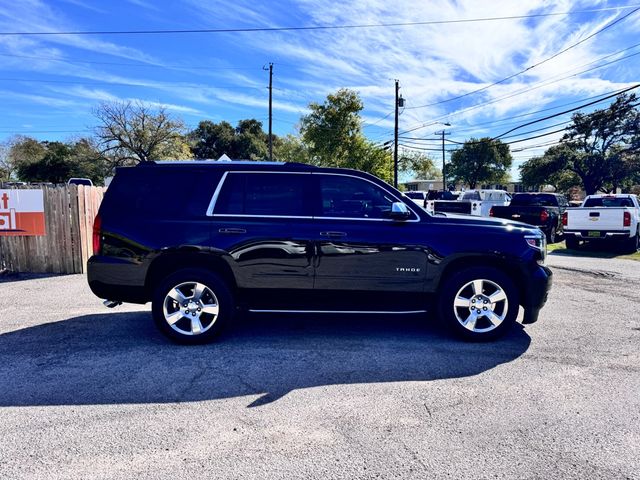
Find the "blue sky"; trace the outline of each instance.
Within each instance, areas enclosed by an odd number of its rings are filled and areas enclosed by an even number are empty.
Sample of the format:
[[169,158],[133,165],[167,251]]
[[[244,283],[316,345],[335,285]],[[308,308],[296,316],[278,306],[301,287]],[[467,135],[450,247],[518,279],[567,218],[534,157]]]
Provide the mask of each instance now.
[[[381,143],[393,137],[394,79],[399,79],[406,106],[400,116],[400,131],[413,130],[402,139],[405,149],[419,148],[439,159],[436,142],[416,138],[434,138],[433,133],[443,127],[435,122],[451,122],[449,139],[460,142],[472,136],[495,136],[521,123],[579,105],[581,100],[625,88],[640,80],[640,55],[622,58],[640,52],[640,34],[640,12],[547,62],[508,81],[456,100],[450,99],[484,87],[546,59],[632,11],[628,8],[570,15],[467,23],[333,30],[155,35],[105,35],[23,36],[0,35],[0,141],[16,133],[50,140],[67,139],[89,134],[96,123],[91,112],[100,101],[135,100],[164,105],[191,127],[203,119],[235,123],[242,118],[256,118],[267,125],[268,73],[263,67],[274,62],[274,133],[281,135],[297,132],[297,125],[309,102],[322,102],[327,94],[345,86],[357,90],[364,100],[365,133],[372,140]],[[373,24],[466,19],[602,9],[633,4],[592,0],[457,0],[411,1],[363,0],[345,4],[329,0],[247,1],[221,2],[201,0],[113,0],[109,2],[84,0],[0,0],[0,32],[151,30]],[[562,132],[513,144],[516,166],[558,139]],[[539,135],[562,128],[570,118],[569,114],[522,129],[518,133],[548,127],[527,136]],[[508,138],[512,141],[528,137],[524,135]]]

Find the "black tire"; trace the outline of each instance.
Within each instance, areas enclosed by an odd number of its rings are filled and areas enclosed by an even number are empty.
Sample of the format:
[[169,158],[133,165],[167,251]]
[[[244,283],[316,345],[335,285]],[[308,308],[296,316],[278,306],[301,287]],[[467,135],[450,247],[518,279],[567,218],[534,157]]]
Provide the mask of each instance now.
[[[175,342],[183,344],[201,344],[213,341],[233,319],[235,311],[233,295],[225,282],[218,276],[208,271],[200,269],[184,269],[170,275],[160,282],[153,294],[152,307],[153,318],[156,325],[161,332]],[[177,287],[184,296],[184,303],[180,304],[167,295]],[[200,297],[196,299],[196,284],[205,286]],[[178,319],[172,326],[164,314],[175,315]],[[217,305],[217,315],[207,312],[207,310],[215,311]]]
[[579,240],[577,239],[573,236],[567,236],[566,239],[566,248],[574,250],[578,250],[580,246]]
[[551,229],[547,235],[547,243],[550,244],[556,243],[557,239],[557,230],[555,226],[552,226]]
[[[453,333],[466,340],[475,341],[484,341],[493,340],[503,335],[511,329],[517,318],[519,307],[519,293],[515,284],[509,276],[500,270],[490,267],[471,267],[453,274],[444,281],[438,297],[438,311],[440,318]],[[462,322],[467,314],[473,316],[472,305],[480,312],[471,330],[469,322],[466,327]],[[496,286],[503,292],[506,301],[492,302],[487,303],[482,301],[497,292]],[[468,305],[462,306],[453,306],[458,294],[469,301]],[[468,285],[475,280],[483,280],[480,294],[475,293],[474,286]],[[498,317],[502,317],[500,322],[490,320],[487,308]],[[477,303],[474,301],[478,297]]]
[[640,234],[637,230],[635,236],[630,238],[631,239],[626,240],[624,249],[626,254],[627,253],[632,254],[637,252],[640,247]]

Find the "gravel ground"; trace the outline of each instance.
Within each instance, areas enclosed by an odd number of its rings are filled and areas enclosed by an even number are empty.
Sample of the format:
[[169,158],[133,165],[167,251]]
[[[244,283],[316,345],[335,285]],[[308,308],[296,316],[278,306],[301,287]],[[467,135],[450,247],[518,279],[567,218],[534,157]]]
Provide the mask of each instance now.
[[249,316],[217,343],[196,348],[172,345],[154,330],[147,307],[125,305],[109,311],[89,292],[83,276],[5,278],[0,287],[0,477],[9,479],[142,478],[293,478],[326,479],[406,478],[640,478],[640,270],[638,262],[550,255],[555,284],[538,324],[516,328],[506,339],[490,344],[460,343],[421,317],[304,318],[285,316]]

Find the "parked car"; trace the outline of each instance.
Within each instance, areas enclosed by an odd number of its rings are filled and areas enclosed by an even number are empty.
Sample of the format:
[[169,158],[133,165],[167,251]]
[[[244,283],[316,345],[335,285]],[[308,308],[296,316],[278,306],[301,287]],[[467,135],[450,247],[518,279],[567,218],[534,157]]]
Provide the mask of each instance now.
[[412,200],[415,204],[423,208],[424,208],[426,200],[427,200],[427,192],[423,191],[408,191],[403,194],[408,198]]
[[584,243],[618,242],[626,252],[636,252],[640,246],[640,210],[637,196],[630,194],[618,194],[614,195],[593,195],[587,196],[581,207],[567,209],[563,216],[563,225],[567,248],[577,249]]
[[123,302],[141,303],[152,302],[152,315],[160,331],[180,343],[199,343],[211,340],[233,319],[237,307],[259,313],[418,314],[435,311],[455,333],[472,340],[493,339],[503,334],[515,323],[519,307],[524,307],[523,323],[536,322],[551,284],[551,271],[544,266],[547,243],[538,228],[506,220],[450,215],[433,216],[406,199],[401,192],[372,175],[353,170],[314,167],[309,165],[262,162],[144,162],[137,166],[118,169],[100,207],[93,229],[94,255],[88,260],[88,282],[92,291],[110,307]]
[[563,229],[562,222],[562,215],[568,207],[568,201],[563,195],[551,193],[539,192],[541,193],[517,193],[513,197],[509,206],[493,206],[490,210],[490,216],[501,218],[511,219],[523,222],[540,228],[545,234],[549,243],[555,243],[561,234]]
[[509,205],[511,198],[509,193],[503,190],[470,190],[464,192],[457,200],[453,201],[442,200],[434,202],[434,211],[437,212],[463,213],[478,216],[489,216],[491,207],[496,206],[504,206]]
[[423,208],[429,212],[434,213],[435,202],[439,200],[456,201],[459,197],[462,192],[455,192],[443,190],[431,190],[427,193],[427,197],[424,203]]
[[91,179],[85,178],[70,178],[67,183],[69,185],[78,185],[89,186],[93,186],[93,183]]

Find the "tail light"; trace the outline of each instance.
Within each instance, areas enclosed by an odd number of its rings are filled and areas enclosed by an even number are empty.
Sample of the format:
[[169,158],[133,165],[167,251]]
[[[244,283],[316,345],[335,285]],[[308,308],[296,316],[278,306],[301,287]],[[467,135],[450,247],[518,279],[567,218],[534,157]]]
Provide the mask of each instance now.
[[93,251],[94,255],[99,255],[101,248],[101,218],[99,214],[95,218],[93,226]]
[[493,217],[494,215],[494,211],[492,206],[489,212],[489,216]]
[[623,225],[624,227],[628,227],[631,226],[631,216],[630,212],[626,211],[624,212],[623,213]]
[[540,214],[540,221],[543,222],[543,223],[547,221],[549,217],[549,214],[547,210],[545,209],[543,209]]
[[568,224],[568,213],[566,212],[564,212],[562,216],[562,224],[563,226],[567,226]]

